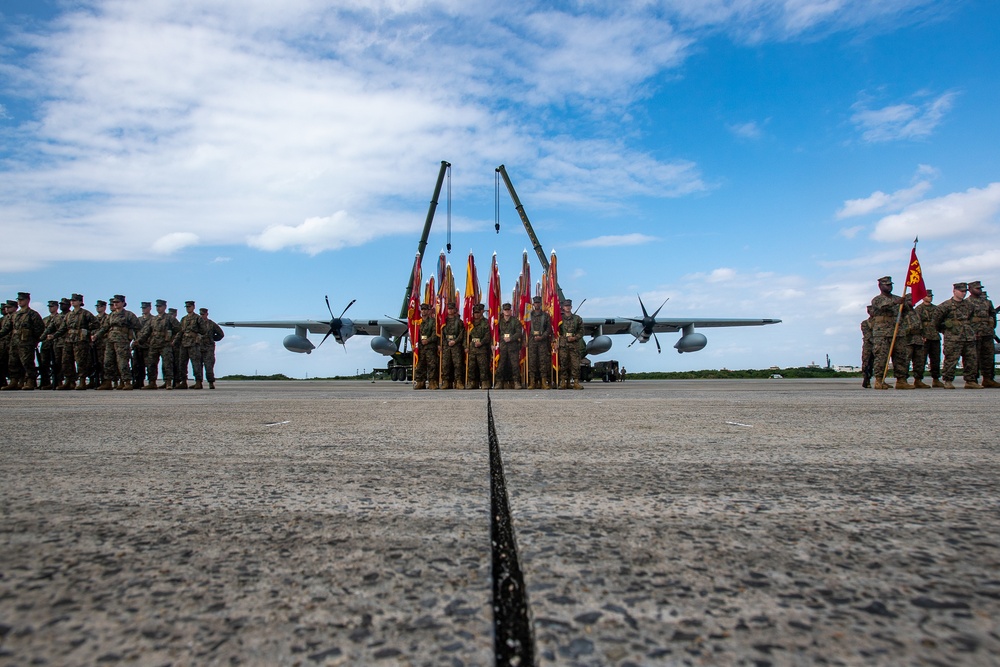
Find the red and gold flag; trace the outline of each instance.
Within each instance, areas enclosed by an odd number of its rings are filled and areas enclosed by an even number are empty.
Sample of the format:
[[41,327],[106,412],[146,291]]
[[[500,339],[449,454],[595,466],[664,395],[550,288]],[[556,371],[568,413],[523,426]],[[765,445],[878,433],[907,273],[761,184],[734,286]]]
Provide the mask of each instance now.
[[417,341],[419,341],[419,328],[421,320],[419,307],[421,294],[422,282],[421,255],[417,253],[415,259],[413,271],[413,280],[410,297],[407,307],[407,315],[408,333],[411,345],[413,357],[413,365],[415,369],[418,359],[418,350]]
[[491,364],[494,374],[499,361],[499,321],[502,302],[500,279],[497,263],[496,253],[494,253],[492,260],[491,271],[488,286],[488,298],[489,320],[493,349]]
[[[559,328],[561,321],[561,304],[559,300],[557,274],[557,260],[555,251],[553,250],[550,257],[550,262],[546,285],[542,288],[548,290],[547,296],[543,298],[544,307],[548,310],[552,322],[553,332],[553,340],[557,342],[559,334]],[[552,352],[553,367],[558,378],[559,364],[558,345],[555,345]]]
[[914,247],[911,251],[911,256],[906,279],[905,285],[911,289],[912,297],[912,305],[916,305],[926,297],[927,293],[922,274],[922,272]]
[[480,285],[475,265],[474,255],[470,252],[468,260],[466,282],[463,307],[463,320],[467,328],[471,326],[473,307],[480,302],[482,297]]

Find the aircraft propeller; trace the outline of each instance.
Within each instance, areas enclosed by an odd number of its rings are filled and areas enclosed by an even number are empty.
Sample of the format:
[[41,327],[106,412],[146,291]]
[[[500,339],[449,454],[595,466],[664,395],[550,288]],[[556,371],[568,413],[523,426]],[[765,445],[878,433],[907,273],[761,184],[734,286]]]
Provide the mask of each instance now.
[[338,341],[341,340],[341,329],[343,324],[342,319],[347,310],[356,302],[356,299],[353,300],[345,307],[340,316],[336,317],[333,316],[328,296],[325,296],[326,304],[331,316],[331,320],[329,323],[329,330],[326,334],[317,348],[321,346],[326,339],[332,334]]
[[[656,345],[658,353],[662,351],[654,330],[656,322],[655,318],[669,299],[666,299],[656,311],[651,315],[649,315],[639,295],[637,295],[643,314],[643,319],[627,318],[623,318],[642,325],[643,333],[642,339],[645,340],[652,336]],[[630,347],[636,342],[640,340],[639,336],[630,343],[628,347]]]

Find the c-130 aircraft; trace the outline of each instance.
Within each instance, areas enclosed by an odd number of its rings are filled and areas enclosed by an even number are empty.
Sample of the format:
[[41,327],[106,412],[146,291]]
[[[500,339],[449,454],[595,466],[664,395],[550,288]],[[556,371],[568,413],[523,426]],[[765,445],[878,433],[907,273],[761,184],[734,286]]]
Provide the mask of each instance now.
[[[358,335],[372,337],[370,344],[373,351],[394,358],[396,369],[405,372],[412,358],[403,345],[408,329],[406,318],[416,269],[416,263],[408,281],[399,318],[350,319],[344,316],[355,300],[351,301],[338,316],[334,316],[327,297],[326,303],[330,316],[329,320],[243,321],[219,322],[221,326],[287,329],[295,330],[283,339],[283,347],[292,352],[310,354],[316,347],[308,337],[309,333],[323,336],[320,345],[332,336],[337,343],[344,345],[349,338]],[[680,353],[699,351],[707,345],[707,337],[695,330],[706,328],[759,326],[781,323],[780,319],[712,318],[658,318],[659,313],[665,303],[650,314],[639,297],[642,318],[593,317],[583,318],[585,333],[590,339],[586,344],[586,356],[602,354],[612,349],[611,335],[631,334],[634,343],[646,344],[652,337],[659,353],[661,349],[656,334],[682,332],[673,347]],[[544,270],[549,271],[549,264],[503,165],[496,168],[497,176],[502,178]],[[450,172],[451,163],[442,162],[417,250],[418,256],[423,258],[445,175]],[[393,372],[393,379],[406,379],[398,376]],[[557,287],[560,300],[563,292]]]

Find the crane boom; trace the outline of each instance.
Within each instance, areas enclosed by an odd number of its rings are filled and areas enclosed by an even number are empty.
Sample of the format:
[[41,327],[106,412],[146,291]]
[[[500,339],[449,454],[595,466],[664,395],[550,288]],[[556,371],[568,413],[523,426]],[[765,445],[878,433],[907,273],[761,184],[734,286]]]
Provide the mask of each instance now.
[[[424,255],[444,179],[446,173],[451,166],[450,162],[442,161],[440,169],[430,203],[422,233],[418,245],[417,252],[420,256],[422,262]],[[399,317],[404,320],[408,314],[408,306],[412,293],[414,274],[416,266],[414,266],[409,277]]]

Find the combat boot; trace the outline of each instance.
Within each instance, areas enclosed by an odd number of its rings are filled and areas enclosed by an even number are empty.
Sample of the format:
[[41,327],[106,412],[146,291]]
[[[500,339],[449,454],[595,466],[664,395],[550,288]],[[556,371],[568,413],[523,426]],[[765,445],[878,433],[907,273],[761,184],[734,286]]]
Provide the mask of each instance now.
[[181,389],[185,390],[188,389],[187,383],[186,379],[184,380],[174,384],[177,389]]
[[214,390],[216,388],[215,385],[215,381],[213,380],[211,381],[209,381],[209,388]]
[[192,389],[197,390],[202,390],[203,388],[203,384],[202,380],[197,380],[192,388]]
[[142,390],[154,390],[158,389],[157,382],[153,381],[142,387]]
[[95,389],[100,390],[112,390],[113,388],[112,381],[109,379],[105,379],[100,386]]
[[480,386],[481,391],[482,390],[488,390],[492,387],[490,387],[490,382],[488,381],[483,381]]
[[894,384],[894,388],[898,390],[911,390],[915,388],[915,387],[907,382],[905,378],[898,378]]
[[943,388],[948,389],[955,389],[955,387],[952,381],[946,380],[943,383]]
[[541,388],[544,390],[548,390],[551,388],[550,383],[548,379],[543,377],[541,381]]
[[88,384],[86,378],[81,378],[76,389],[76,390],[80,391],[93,388],[93,386]]
[[945,384],[941,382],[941,380],[937,378],[936,378],[932,380],[932,387],[935,388],[945,388]]
[[559,383],[558,388],[560,390],[564,390],[569,389],[569,384],[567,380],[564,380]]
[[455,387],[454,388],[458,390],[464,390],[465,386],[464,382],[460,381],[456,381],[455,383]]
[[583,390],[584,388],[582,384],[581,384],[579,380],[575,380],[573,383],[572,389],[577,390]]
[[130,381],[123,381],[119,389],[122,390],[128,391],[129,390],[133,390],[133,387]]
[[428,384],[428,389],[431,390],[438,390],[439,386],[437,382],[435,381],[429,381]]
[[10,383],[6,386],[0,388],[0,390],[5,391],[10,391],[17,390],[21,389],[22,379],[11,379]]
[[913,386],[917,389],[924,389],[931,388],[930,385],[925,384],[920,378],[915,378]]
[[996,382],[993,378],[984,378],[982,383],[982,387],[987,388],[1000,388],[1000,383]]
[[876,390],[885,390],[890,388],[886,385],[881,379],[877,378],[875,379],[874,388]]
[[37,389],[36,380],[37,379],[33,377],[28,377],[25,382],[23,387],[22,385],[22,390],[33,390]]
[[984,387],[978,383],[974,381],[967,381],[963,384],[965,389],[981,389]]
[[60,390],[71,390],[75,389],[75,382],[66,379],[63,384],[60,385],[55,389]]
[[862,385],[863,388],[871,388],[871,377],[866,375],[867,376],[863,376],[863,380]]

